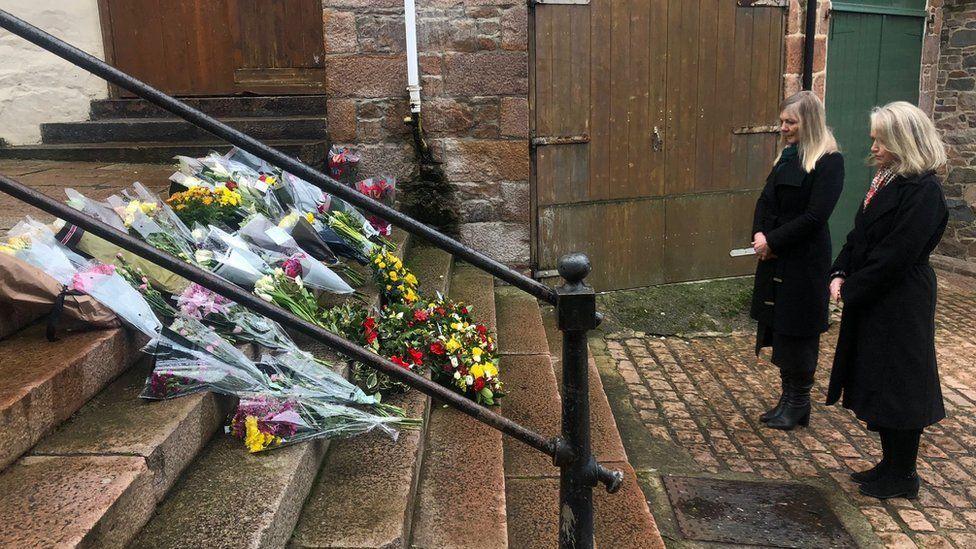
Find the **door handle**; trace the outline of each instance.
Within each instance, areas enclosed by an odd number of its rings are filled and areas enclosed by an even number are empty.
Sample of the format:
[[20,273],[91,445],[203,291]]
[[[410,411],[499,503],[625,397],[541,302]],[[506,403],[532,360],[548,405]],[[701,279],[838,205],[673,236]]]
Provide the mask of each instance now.
[[663,146],[663,140],[658,126],[654,126],[653,130],[652,147],[655,152],[661,151]]

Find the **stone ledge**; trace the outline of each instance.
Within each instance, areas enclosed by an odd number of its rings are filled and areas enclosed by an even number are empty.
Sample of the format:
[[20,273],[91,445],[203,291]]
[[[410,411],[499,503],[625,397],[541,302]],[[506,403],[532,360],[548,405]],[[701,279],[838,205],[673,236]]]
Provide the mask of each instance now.
[[42,438],[47,432],[66,419],[130,365],[136,353],[134,339],[123,329],[70,333],[53,343],[46,340],[44,326],[35,325],[0,343],[0,436],[4,441],[0,453],[0,468],[8,465]]
[[969,277],[976,278],[976,262],[973,262],[941,255],[930,255],[930,263],[934,268]]

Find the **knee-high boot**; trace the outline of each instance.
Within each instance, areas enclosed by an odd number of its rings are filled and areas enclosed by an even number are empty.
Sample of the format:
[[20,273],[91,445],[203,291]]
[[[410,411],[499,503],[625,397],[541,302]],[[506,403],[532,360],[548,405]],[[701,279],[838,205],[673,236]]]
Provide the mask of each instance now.
[[811,409],[810,393],[814,383],[815,370],[792,371],[788,373],[789,380],[786,401],[780,413],[766,422],[766,427],[782,430],[793,430],[799,425],[808,426]]
[[790,380],[785,371],[782,367],[779,367],[779,371],[781,380],[781,394],[776,405],[772,408],[760,415],[760,422],[767,422],[774,417],[780,414],[786,403],[790,384]]

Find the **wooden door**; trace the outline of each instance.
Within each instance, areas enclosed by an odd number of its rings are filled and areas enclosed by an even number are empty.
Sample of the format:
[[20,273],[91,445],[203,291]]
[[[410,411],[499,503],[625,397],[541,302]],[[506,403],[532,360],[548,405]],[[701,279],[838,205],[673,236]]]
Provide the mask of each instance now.
[[918,103],[922,41],[924,26],[925,0],[875,0],[855,4],[835,2],[832,10],[828,52],[828,74],[826,94],[827,119],[845,155],[845,188],[830,221],[834,255],[839,253],[870,183],[873,173],[866,163],[871,147],[869,117],[872,107],[896,100]]
[[[324,92],[324,49],[321,0],[99,0],[99,4],[107,58],[114,66],[172,95],[223,95],[247,93],[309,94]],[[116,95],[126,95],[118,90],[113,90]]]
[[533,160],[533,259],[542,276],[549,274],[562,254],[580,250],[590,255],[595,270],[589,280],[597,289],[615,289],[747,273],[755,269],[753,260],[728,258],[729,249],[749,245],[753,204],[775,154],[777,109],[782,95],[784,8],[739,6],[737,0],[591,0],[588,5],[536,4],[533,18],[531,89]]

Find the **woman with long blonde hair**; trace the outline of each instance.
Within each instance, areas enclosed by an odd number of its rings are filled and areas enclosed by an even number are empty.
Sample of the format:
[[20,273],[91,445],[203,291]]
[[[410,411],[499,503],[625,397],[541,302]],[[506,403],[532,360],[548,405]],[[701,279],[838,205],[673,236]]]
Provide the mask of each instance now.
[[819,352],[820,335],[828,328],[828,294],[826,290],[831,257],[831,243],[828,221],[842,191],[844,178],[844,162],[831,131],[827,128],[823,103],[813,92],[803,91],[788,98],[781,106],[780,127],[783,148],[770,173],[755,209],[753,229],[753,245],[758,258],[751,314],[758,322],[756,353],[763,347],[772,346],[772,361],[779,369],[782,392],[776,405],[759,417],[768,427],[785,430],[808,425],[811,407],[810,398]]
[[880,462],[869,470],[851,474],[852,479],[861,484],[860,492],[878,498],[917,497],[920,483],[915,468],[922,429],[945,418],[934,344],[937,281],[927,259],[943,235],[948,219],[948,210],[936,171],[947,162],[945,148],[932,121],[919,109],[908,102],[894,102],[873,110],[871,115],[872,161],[878,170],[855,218],[854,226],[832,268],[830,291],[833,299],[843,302],[844,308],[828,393],[828,405],[840,401],[872,430],[879,432],[883,456]]

